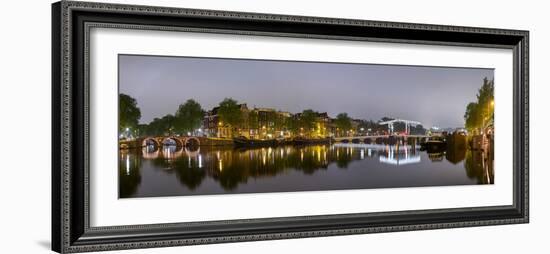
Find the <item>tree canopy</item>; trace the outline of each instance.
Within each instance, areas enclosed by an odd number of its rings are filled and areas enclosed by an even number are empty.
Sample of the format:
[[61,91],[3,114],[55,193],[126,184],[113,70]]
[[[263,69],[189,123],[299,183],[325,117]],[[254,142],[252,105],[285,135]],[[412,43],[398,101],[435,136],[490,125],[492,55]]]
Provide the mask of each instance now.
[[492,122],[494,111],[494,80],[489,80],[485,77],[482,85],[478,91],[477,96],[477,102],[472,102],[467,105],[464,117],[465,121],[465,126],[469,131],[479,129],[486,128],[490,122]]
[[173,123],[175,131],[181,133],[191,132],[195,130],[200,127],[203,119],[204,112],[200,104],[193,99],[189,99],[183,104],[179,105],[178,109],[175,114],[174,119],[174,123]]
[[233,99],[229,98],[225,98],[222,102],[219,103],[218,116],[219,114],[220,119],[224,125],[229,125],[232,129],[236,129],[242,124],[243,118],[243,113],[240,108],[237,101]]
[[317,112],[312,110],[313,109],[305,109],[301,114],[299,120],[300,126],[306,133],[311,134],[311,133],[315,127],[315,125],[317,121],[318,114]]
[[334,122],[336,127],[345,132],[346,131],[348,131],[352,129],[352,121],[350,117],[349,117],[347,113],[339,113],[336,118]]
[[138,126],[139,120],[141,117],[141,112],[139,108],[135,99],[128,95],[120,93],[119,96],[119,130],[123,130],[127,128],[134,128]]
[[160,136],[167,135],[171,135],[174,129],[174,124],[175,118],[173,115],[169,114],[161,118],[156,118],[147,125],[145,129],[146,129],[146,134],[149,135]]

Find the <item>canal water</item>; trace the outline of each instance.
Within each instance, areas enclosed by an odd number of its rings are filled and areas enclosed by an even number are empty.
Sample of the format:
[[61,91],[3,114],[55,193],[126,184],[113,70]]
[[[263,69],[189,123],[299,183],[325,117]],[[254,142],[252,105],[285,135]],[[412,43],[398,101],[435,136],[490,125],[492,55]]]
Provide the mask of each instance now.
[[418,147],[356,144],[334,144],[332,145],[286,146],[244,149],[229,147],[202,147],[193,149],[179,148],[175,146],[165,146],[157,148],[152,146],[140,149],[119,150],[119,198],[251,193],[333,190],[461,185],[494,184],[493,157],[483,152],[464,149],[452,149],[431,153],[420,151]]

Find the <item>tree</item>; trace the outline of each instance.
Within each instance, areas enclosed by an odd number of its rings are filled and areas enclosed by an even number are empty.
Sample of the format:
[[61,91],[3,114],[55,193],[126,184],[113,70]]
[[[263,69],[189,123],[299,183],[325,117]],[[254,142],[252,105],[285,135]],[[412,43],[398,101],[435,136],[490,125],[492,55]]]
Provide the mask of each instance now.
[[147,125],[146,130],[146,134],[148,135],[157,136],[172,135],[173,131],[173,126],[175,117],[173,115],[169,114],[161,118],[154,118],[154,120]]
[[204,116],[204,112],[199,103],[192,99],[188,99],[185,103],[180,105],[177,110],[174,117],[174,131],[182,133],[191,132],[200,127]]
[[[482,124],[487,124],[489,118],[493,117],[494,108],[492,106],[494,99],[494,84],[493,80],[489,80],[486,78],[484,78],[482,87],[479,90],[477,96],[478,102],[477,102],[480,107],[479,110],[482,116]],[[486,127],[485,125],[481,127]]]
[[418,124],[420,125],[415,125],[417,126],[412,125],[408,128],[410,128],[410,134],[413,135],[422,135],[426,134],[427,130],[422,126],[424,125]]
[[300,128],[304,130],[309,136],[315,127],[315,122],[316,124],[317,120],[318,113],[310,109],[307,109],[302,112],[299,119],[300,124]]
[[469,131],[484,128],[486,128],[489,123],[492,120],[494,112],[494,80],[489,80],[485,77],[482,85],[478,91],[477,96],[477,102],[472,102],[467,105],[466,110],[464,117],[465,121],[465,126]]
[[127,128],[134,128],[138,126],[139,120],[141,117],[141,112],[139,108],[135,99],[128,95],[120,93],[119,96],[119,130],[121,131]]
[[479,104],[472,102],[467,105],[466,111],[464,116],[466,129],[471,130],[478,128],[481,124],[481,119],[482,115],[479,111]]
[[223,124],[229,125],[232,129],[232,136],[235,132],[234,130],[238,128],[242,123],[243,117],[243,113],[240,108],[236,100],[229,98],[225,98],[219,105],[218,114]]
[[300,124],[299,120],[294,117],[290,117],[286,119],[286,126],[287,130],[291,132],[293,136],[300,132]]
[[334,122],[337,128],[338,128],[345,133],[345,132],[350,130],[352,128],[352,124],[351,119],[347,114],[348,113],[341,113],[339,114],[338,114]]

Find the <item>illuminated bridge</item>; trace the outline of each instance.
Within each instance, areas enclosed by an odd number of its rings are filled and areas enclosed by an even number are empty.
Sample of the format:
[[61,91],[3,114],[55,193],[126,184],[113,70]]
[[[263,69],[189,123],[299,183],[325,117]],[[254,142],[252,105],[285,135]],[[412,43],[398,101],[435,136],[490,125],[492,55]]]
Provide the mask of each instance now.
[[393,134],[394,132],[394,124],[397,123],[404,123],[405,125],[405,132],[406,134],[410,134],[410,126],[412,125],[416,126],[421,125],[421,123],[417,121],[408,120],[400,119],[393,119],[395,120],[391,120],[378,123],[381,125],[388,125],[388,133]]
[[400,135],[384,135],[362,136],[335,137],[334,140],[335,142],[348,143],[354,143],[375,144],[394,144],[400,141],[410,143],[417,143],[423,139],[428,138],[428,135],[406,135],[402,134]]

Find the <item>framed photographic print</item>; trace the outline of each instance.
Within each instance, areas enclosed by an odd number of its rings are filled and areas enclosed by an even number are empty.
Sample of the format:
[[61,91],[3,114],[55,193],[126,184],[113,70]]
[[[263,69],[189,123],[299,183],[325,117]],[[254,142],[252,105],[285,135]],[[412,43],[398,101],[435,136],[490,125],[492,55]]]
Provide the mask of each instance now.
[[62,253],[246,241],[521,223],[528,223],[528,31],[295,16],[81,2],[61,1],[52,5],[52,152],[52,249]]

